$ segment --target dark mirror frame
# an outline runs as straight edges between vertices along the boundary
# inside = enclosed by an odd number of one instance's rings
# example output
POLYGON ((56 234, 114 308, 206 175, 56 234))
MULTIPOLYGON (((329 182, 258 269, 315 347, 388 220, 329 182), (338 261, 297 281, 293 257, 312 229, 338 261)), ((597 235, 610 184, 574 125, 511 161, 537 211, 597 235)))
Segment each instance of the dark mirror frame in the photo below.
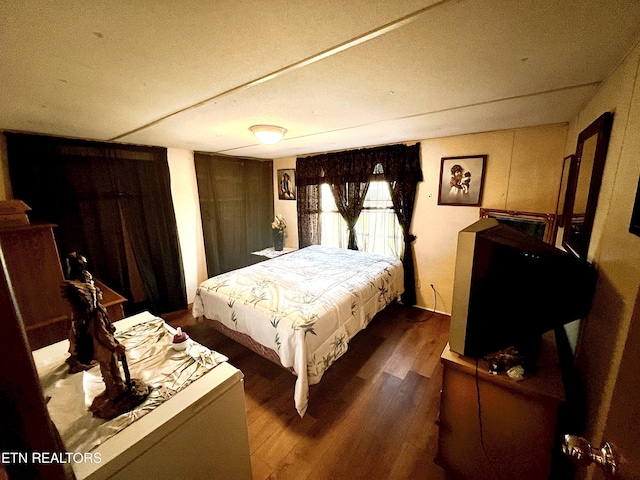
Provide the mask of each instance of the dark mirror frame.
POLYGON ((564 209, 564 222, 563 247, 576 256, 586 260, 598 199, 613 120, 613 112, 605 112, 579 134, 577 144, 575 156, 571 164, 564 209), (574 213, 574 206, 580 175, 590 175, 586 209, 583 216, 574 213), (591 172, 581 171, 582 157, 585 142, 596 135, 597 137, 592 169, 591 172))

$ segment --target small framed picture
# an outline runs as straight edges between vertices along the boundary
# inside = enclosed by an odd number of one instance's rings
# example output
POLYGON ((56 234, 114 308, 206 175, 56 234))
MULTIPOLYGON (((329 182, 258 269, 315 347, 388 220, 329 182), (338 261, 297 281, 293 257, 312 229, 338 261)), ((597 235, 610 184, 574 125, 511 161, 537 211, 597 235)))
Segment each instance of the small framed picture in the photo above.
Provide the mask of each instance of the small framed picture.
POLYGON ((295 169, 280 169, 277 171, 278 187, 278 198, 281 200, 296 200, 295 173, 295 169))
POLYGON ((483 180, 487 155, 477 155, 473 156, 445 157, 441 159, 440 180, 438 198, 438 205, 467 206, 479 206, 481 202, 483 187, 483 180))

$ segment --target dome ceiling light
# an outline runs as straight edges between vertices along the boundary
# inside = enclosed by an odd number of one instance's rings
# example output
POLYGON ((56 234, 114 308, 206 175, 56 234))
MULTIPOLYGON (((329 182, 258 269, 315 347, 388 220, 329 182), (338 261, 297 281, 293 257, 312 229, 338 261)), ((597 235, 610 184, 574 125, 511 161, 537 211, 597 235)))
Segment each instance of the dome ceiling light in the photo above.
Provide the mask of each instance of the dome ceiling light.
POLYGON ((287 131, 285 128, 277 126, 267 125, 253 125, 249 129, 256 137, 261 143, 269 145, 273 145, 279 143, 287 131))

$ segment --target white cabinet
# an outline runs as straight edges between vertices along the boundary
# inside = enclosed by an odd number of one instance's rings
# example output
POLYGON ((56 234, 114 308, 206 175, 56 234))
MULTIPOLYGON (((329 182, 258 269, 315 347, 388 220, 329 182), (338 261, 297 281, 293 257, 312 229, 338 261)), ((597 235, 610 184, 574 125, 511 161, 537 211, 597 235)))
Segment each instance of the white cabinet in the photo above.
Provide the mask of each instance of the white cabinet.
MULTIPOLYGON (((244 395, 243 374, 230 364, 223 362, 152 410, 88 452, 70 452, 76 454, 89 454, 86 461, 70 463, 78 480, 89 479, 93 480, 113 478, 122 479, 175 479, 179 478, 200 479, 222 478, 243 480, 252 478, 244 395)), ((32 352, 41 378, 57 368, 64 368, 64 362, 67 356, 68 340, 32 352)), ((147 312, 116 322, 117 329, 123 329, 152 317, 147 312)), ((56 422, 56 412, 51 412, 52 419, 56 422)), ((69 399, 70 404, 78 399, 69 399)))

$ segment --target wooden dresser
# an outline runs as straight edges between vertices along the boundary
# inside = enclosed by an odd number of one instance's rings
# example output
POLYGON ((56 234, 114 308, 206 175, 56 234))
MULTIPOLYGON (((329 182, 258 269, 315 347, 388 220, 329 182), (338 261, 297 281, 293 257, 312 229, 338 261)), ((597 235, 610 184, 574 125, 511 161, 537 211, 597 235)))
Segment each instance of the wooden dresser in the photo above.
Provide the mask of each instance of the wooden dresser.
MULTIPOLYGON (((70 308, 66 300, 62 298, 61 287, 64 280, 63 270, 56 246, 53 229, 56 225, 45 223, 34 223, 27 225, 0 227, 0 245, 11 283, 26 331, 31 349, 34 350, 67 338, 68 334, 68 320, 70 316, 70 308)), ((126 299, 96 280, 96 284, 103 292, 102 304, 106 307, 112 322, 124 317, 122 304, 126 299)))
POLYGON ((565 400, 562 376, 556 351, 553 333, 544 337, 543 350, 536 373, 520 381, 511 380, 506 374, 492 375, 488 373, 488 365, 486 361, 463 356, 450 351, 448 343, 440 357, 444 368, 439 421, 439 444, 436 462, 446 470, 448 479, 468 479, 489 480, 493 479, 548 480, 552 471, 559 407, 565 400))

